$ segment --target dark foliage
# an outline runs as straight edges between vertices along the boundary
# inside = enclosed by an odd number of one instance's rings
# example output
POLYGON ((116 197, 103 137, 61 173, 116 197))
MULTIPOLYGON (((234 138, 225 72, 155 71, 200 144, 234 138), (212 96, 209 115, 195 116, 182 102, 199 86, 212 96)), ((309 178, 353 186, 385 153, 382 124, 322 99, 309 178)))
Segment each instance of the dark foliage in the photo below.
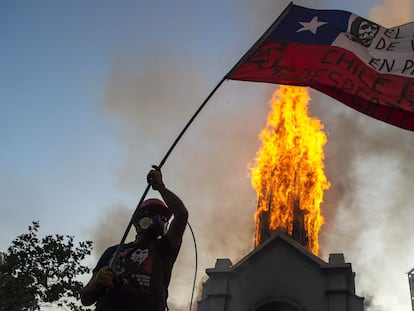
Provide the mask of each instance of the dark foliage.
POLYGON ((43 307, 50 306, 58 307, 63 310, 75 310, 82 311, 87 309, 80 306, 79 299, 80 290, 83 285, 77 278, 82 275, 89 272, 89 268, 81 264, 82 260, 91 253, 92 241, 79 242, 76 246, 73 236, 53 235, 48 235, 42 238, 38 237, 39 222, 34 222, 28 228, 29 233, 24 233, 13 240, 6 254, 6 263, 0 267, 0 311, 26 311, 39 310, 43 307))

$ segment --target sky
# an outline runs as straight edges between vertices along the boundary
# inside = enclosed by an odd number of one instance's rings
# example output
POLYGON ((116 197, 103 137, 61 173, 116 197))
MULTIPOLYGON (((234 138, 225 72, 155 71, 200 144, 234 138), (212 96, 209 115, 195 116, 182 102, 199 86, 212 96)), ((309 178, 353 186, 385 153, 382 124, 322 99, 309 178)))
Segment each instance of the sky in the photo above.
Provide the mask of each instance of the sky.
MULTIPOLYGON (((66 234, 94 242, 93 254, 85 262, 92 269, 105 247, 118 243, 146 186, 146 176, 152 165, 160 162, 181 130, 209 93, 290 2, 262 0, 158 1, 51 1, 6 1, 0 1, 0 71, 0 250, 6 250, 14 238, 25 232, 32 221, 39 221, 41 234, 66 234)), ((343 253, 356 275, 356 293, 366 298, 368 311, 407 310, 411 308, 407 273, 414 265, 414 190, 414 134, 365 116, 314 90, 310 90, 310 114, 323 122, 328 139, 325 149, 325 168, 331 187, 326 193, 322 207, 325 223, 320 234, 320 257, 327 261, 330 253, 343 253)), ((197 295, 202 282, 206 278, 205 269, 213 267, 217 258, 229 258, 235 263, 253 250, 256 195, 250 184, 247 167, 260 145, 258 134, 264 126, 269 109, 268 102, 278 85, 233 81, 225 81, 181 139, 163 166, 164 180, 167 186, 181 197, 190 212, 189 221, 195 233, 198 254, 197 295)), ((316 9, 340 9, 350 11, 388 27, 414 21, 414 0, 321 1, 311 0, 293 3, 316 9)), ((187 229, 171 281, 169 302, 171 310, 185 310, 189 304, 194 274, 195 252, 192 237, 187 229)), ((150 191, 149 198, 158 194, 150 191)))

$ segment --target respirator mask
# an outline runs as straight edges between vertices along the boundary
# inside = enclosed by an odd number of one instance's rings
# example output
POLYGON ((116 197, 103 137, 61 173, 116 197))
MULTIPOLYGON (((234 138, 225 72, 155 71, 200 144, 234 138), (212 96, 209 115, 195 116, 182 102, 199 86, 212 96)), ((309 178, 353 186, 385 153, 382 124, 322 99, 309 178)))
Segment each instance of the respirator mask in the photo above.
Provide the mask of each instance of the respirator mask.
POLYGON ((163 236, 167 232, 168 226, 168 221, 167 217, 158 214, 154 214, 146 213, 145 214, 140 216, 135 223, 138 233, 149 233, 154 235, 158 237, 159 236, 163 236))

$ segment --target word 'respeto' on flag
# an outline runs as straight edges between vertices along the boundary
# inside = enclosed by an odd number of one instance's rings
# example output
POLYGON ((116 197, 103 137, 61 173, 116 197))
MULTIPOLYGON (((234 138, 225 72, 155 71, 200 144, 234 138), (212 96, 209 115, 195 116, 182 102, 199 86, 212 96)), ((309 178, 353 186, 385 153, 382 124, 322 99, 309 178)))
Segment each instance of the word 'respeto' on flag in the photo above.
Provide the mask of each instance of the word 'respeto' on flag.
POLYGON ((312 87, 369 116, 408 130, 414 131, 414 22, 391 28, 387 28, 349 12, 336 10, 316 10, 290 4, 269 29, 226 76, 226 79, 262 82, 312 87))

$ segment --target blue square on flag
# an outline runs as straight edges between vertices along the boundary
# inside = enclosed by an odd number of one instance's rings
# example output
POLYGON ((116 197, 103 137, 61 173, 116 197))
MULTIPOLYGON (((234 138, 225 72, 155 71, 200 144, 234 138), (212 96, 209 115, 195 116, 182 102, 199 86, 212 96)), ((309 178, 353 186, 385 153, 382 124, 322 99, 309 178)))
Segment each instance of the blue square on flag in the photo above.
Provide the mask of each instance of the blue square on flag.
POLYGON ((316 44, 329 45, 334 41, 341 32, 347 31, 350 13, 344 11, 322 10, 316 10, 304 8, 297 6, 292 6, 292 8, 281 22, 277 26, 268 38, 270 40, 274 38, 279 39, 293 40, 305 44, 316 44))

